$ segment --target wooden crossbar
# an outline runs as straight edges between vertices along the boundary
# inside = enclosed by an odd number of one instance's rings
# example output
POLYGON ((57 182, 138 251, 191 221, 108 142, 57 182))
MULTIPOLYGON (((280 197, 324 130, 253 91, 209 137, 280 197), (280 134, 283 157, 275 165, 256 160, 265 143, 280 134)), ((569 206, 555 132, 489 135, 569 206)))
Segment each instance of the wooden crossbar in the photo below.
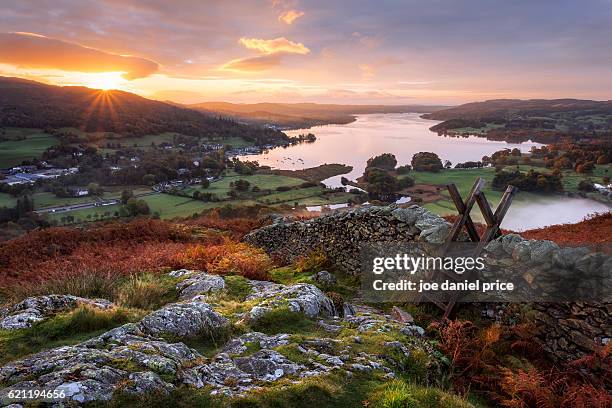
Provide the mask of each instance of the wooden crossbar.
MULTIPOLYGON (((440 252, 442 257, 447 253, 452 242, 456 242, 464 226, 470 240, 478 243, 473 254, 474 257, 478 257, 486 245, 501 234, 500 230, 500 226, 505 216, 518 189, 513 186, 508 186, 505 191, 499 204, 494 212, 493 212, 485 195, 481 190, 485 183, 484 179, 478 178, 470 190, 465 201, 462 198, 455 184, 452 183, 447 185, 450 196, 460 216, 453 224, 444 243, 440 252), (483 216, 487 227, 482 235, 479 234, 470 215, 471 210, 476 202, 483 216)), ((449 317, 457 301, 462 294, 455 291, 447 303, 422 295, 422 299, 434 303, 444 311, 444 318, 449 317)), ((467 279, 470 275, 461 275, 462 279, 467 279)))

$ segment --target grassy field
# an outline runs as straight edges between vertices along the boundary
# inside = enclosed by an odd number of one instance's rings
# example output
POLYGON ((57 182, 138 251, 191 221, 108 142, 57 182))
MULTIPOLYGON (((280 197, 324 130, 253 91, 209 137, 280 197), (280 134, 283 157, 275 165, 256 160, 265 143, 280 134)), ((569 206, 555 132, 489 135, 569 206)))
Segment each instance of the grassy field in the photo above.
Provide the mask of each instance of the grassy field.
POLYGON ((0 207, 14 207, 16 203, 17 199, 11 195, 7 193, 0 193, 0 207))
MULTIPOLYGON (((107 148, 106 145, 109 142, 114 144, 119 143, 125 148, 130 147, 136 147, 142 149, 149 149, 152 143, 159 145, 163 143, 168 143, 173 144, 176 137, 181 136, 179 133, 170 132, 166 132, 155 135, 148 135, 140 137, 135 137, 111 139, 101 139, 95 142, 99 147, 100 151, 104 153, 109 152, 113 152, 117 150, 113 148, 107 148)), ((235 148, 250 146, 254 144, 240 137, 232 137, 221 140, 209 140, 205 138, 200 138, 199 141, 204 144, 220 144, 229 145, 235 148)))
POLYGON ((43 152, 49 147, 57 144, 58 140, 53 136, 44 133, 40 130, 36 129, 22 129, 6 128, 0 140, 0 168, 6 168, 18 165, 25 160, 29 160, 35 157, 40 157, 43 152))
POLYGON ((34 193, 32 196, 34 203, 35 208, 38 209, 50 207, 63 206, 85 203, 96 201, 93 197, 86 196, 82 197, 69 197, 61 198, 50 192, 41 192, 39 193, 34 193))
POLYGON ((190 195, 197 191, 214 194, 221 199, 226 198, 228 193, 230 190, 230 183, 234 182, 240 179, 247 180, 250 184, 250 188, 256 186, 263 190, 274 190, 281 186, 297 186, 305 182, 304 180, 296 178, 269 174, 258 174, 246 176, 237 174, 230 170, 221 180, 211 183, 209 187, 205 189, 199 186, 192 186, 184 190, 190 195))

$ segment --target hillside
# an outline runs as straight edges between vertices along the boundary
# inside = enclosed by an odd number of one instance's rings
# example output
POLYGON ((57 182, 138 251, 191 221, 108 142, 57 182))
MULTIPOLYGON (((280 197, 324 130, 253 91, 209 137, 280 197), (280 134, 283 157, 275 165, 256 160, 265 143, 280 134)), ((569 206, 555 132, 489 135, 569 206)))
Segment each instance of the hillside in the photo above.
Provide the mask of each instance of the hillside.
POLYGON ((82 87, 59 87, 16 78, 0 77, 0 127, 40 128, 44 129, 70 127, 77 128, 90 132, 114 132, 126 137, 173 132, 194 136, 208 136, 223 137, 240 136, 248 140, 267 142, 287 138, 284 134, 275 130, 249 126, 181 107, 147 99, 131 93, 122 91, 104 91, 82 87))
POLYGON ((271 103, 237 104, 222 102, 205 102, 186 106, 192 109, 196 109, 203 112, 223 114, 244 121, 258 123, 269 123, 288 128, 305 128, 318 125, 329 124, 344 124, 354 121, 354 115, 361 114, 384 113, 403 113, 407 112, 426 113, 446 108, 441 106, 407 105, 350 105, 303 103, 271 103))
MULTIPOLYGON (((609 336, 607 304, 587 303, 458 304, 456 316, 447 321, 435 307, 401 301, 370 303, 359 281, 364 276, 358 254, 363 244, 393 246, 396 238, 429 251, 449 232, 450 225, 424 208, 373 207, 323 215, 304 221, 252 212, 225 217, 213 212, 178 223, 142 219, 127 223, 98 224, 85 229, 49 228, 0 244, 0 400, 15 390, 49 389, 64 393, 59 397, 67 406, 126 407, 304 407, 317 406, 386 408, 391 407, 456 408, 515 407, 609 407, 610 397, 610 346, 600 347, 609 336)), ((487 247, 486 265, 499 265, 543 291, 551 286, 545 275, 552 261, 563 261, 562 276, 600 276, 610 258, 584 249, 562 248, 545 241, 526 241, 516 235, 504 235, 487 247)))
POLYGON ((442 134, 473 134, 495 140, 520 141, 530 139, 544 143, 558 142, 563 140, 574 141, 582 139, 598 139, 604 137, 612 137, 612 101, 599 101, 568 99, 545 100, 539 99, 530 100, 508 99, 501 99, 470 103, 426 114, 422 118, 444 121, 430 129, 442 134))

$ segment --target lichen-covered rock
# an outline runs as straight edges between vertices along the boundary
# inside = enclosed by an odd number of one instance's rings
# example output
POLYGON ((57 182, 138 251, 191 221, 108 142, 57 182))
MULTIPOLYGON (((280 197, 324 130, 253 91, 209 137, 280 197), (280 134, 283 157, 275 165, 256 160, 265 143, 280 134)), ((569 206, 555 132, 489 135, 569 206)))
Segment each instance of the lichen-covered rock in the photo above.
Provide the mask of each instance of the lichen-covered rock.
POLYGON ((234 360, 237 367, 242 371, 247 373, 257 380, 262 381, 275 381, 284 376, 296 374, 303 366, 293 363, 281 354, 275 351, 263 349, 249 356, 243 357, 239 357, 234 360))
POLYGON ((290 335, 288 334, 267 335, 259 332, 250 332, 231 340, 224 346, 222 351, 223 353, 239 355, 247 351, 249 343, 255 344, 261 349, 278 347, 279 346, 289 344, 290 335))
POLYGON ((269 311, 282 307, 287 307, 290 311, 302 313, 309 317, 324 316, 334 316, 336 312, 333 302, 319 289, 315 285, 307 284, 283 285, 259 281, 252 281, 253 286, 253 290, 246 300, 262 299, 260 303, 252 309, 249 315, 251 319, 256 320, 269 311))
POLYGON ((211 333, 211 334, 228 326, 229 322, 226 318, 214 311, 212 307, 207 303, 200 301, 189 301, 191 302, 177 303, 168 305, 144 317, 139 324, 139 328, 145 333, 155 336, 163 335, 163 334, 181 337, 189 336, 193 336, 205 333, 211 333))
POLYGON ((175 388, 173 384, 170 384, 161 379, 159 375, 150 371, 144 372, 137 372, 129 375, 127 384, 123 389, 124 392, 135 394, 141 394, 155 391, 167 394, 175 388))
POLYGON ((69 295, 48 295, 44 296, 30 297, 12 306, 4 308, 0 311, 0 328, 8 330, 22 329, 31 327, 33 323, 41 321, 57 313, 75 308, 84 305, 91 307, 103 309, 108 309, 113 307, 113 303, 104 299, 90 299, 69 295))
POLYGON ((179 282, 176 287, 179 293, 180 299, 186 299, 191 298, 197 295, 220 291, 225 288, 225 281, 221 276, 209 274, 204 272, 200 273, 187 275, 190 276, 183 281, 179 282))
POLYGON ((313 275, 313 280, 321 285, 326 286, 332 286, 336 284, 337 280, 335 276, 329 272, 325 270, 322 270, 313 275))

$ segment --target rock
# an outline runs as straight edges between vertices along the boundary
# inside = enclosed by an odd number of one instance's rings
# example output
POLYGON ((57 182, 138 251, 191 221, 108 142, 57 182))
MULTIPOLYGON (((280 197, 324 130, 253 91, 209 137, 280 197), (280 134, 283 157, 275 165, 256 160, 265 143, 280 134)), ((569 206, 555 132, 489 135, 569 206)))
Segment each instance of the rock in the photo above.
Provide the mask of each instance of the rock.
POLYGON ((176 287, 179 292, 180 299, 185 299, 192 298, 197 295, 220 291, 225 288, 225 281, 221 276, 204 273, 199 273, 194 275, 190 275, 190 277, 178 283, 176 287))
POLYGON ((326 331, 329 332, 337 332, 341 330, 342 328, 343 327, 339 325, 335 325, 327 323, 324 321, 320 320, 319 322, 318 320, 318 325, 326 331))
POLYGON ((47 295, 45 296, 30 297, 10 307, 4 308, 0 313, 1 318, 0 323, 0 328, 8 330, 22 329, 31 327, 33 323, 41 321, 46 319, 57 313, 69 310, 83 305, 95 308, 104 309, 108 309, 114 306, 112 302, 104 299, 90 299, 69 295, 47 295))
POLYGON ((178 336, 192 336, 209 333, 211 335, 217 331, 226 328, 230 322, 226 318, 215 312, 209 304, 199 301, 191 301, 193 302, 177 303, 168 305, 144 317, 138 326, 144 333, 156 336, 164 334, 178 336))
POLYGON ((401 329, 400 332, 408 336, 415 336, 422 337, 425 335, 425 331, 422 327, 415 325, 407 325, 401 329))
POLYGON ((342 315, 343 317, 356 315, 355 314, 355 309, 353 305, 349 303, 345 302, 343 304, 343 311, 342 315))
POLYGON ((267 335, 259 332, 250 332, 229 341, 224 347, 222 351, 224 353, 238 355, 247 351, 247 343, 256 343, 260 348, 264 349, 277 347, 283 345, 289 344, 290 335, 288 334, 267 335))
POLYGON ((156 374, 150 371, 146 372, 138 372, 130 374, 128 385, 122 390, 128 393, 139 394, 156 391, 167 394, 175 388, 175 386, 164 381, 156 374))
POLYGON ((415 321, 414 320, 413 316, 409 313, 394 305, 391 312, 391 316, 396 320, 401 323, 412 323, 415 321))
POLYGON ((281 354, 272 350, 261 350, 247 357, 240 357, 235 359, 236 366, 241 370, 251 375, 256 379, 262 381, 274 381, 286 375, 291 375, 297 373, 303 366, 293 363, 281 354))
POLYGON ((336 284, 337 280, 335 276, 329 272, 325 270, 322 270, 313 275, 313 280, 318 283, 324 286, 332 286, 336 284))
POLYGON ((291 311, 302 313, 309 317, 324 316, 334 316, 336 312, 333 302, 319 289, 315 286, 310 284, 281 285, 277 284, 262 284, 254 280, 254 289, 252 294, 247 297, 247 300, 251 300, 262 299, 262 302, 251 310, 249 314, 251 319, 256 320, 269 311, 285 306, 291 311))
POLYGON ((200 272, 201 271, 184 269, 178 269, 180 270, 175 270, 168 273, 169 276, 178 278, 179 277, 189 276, 200 272))

